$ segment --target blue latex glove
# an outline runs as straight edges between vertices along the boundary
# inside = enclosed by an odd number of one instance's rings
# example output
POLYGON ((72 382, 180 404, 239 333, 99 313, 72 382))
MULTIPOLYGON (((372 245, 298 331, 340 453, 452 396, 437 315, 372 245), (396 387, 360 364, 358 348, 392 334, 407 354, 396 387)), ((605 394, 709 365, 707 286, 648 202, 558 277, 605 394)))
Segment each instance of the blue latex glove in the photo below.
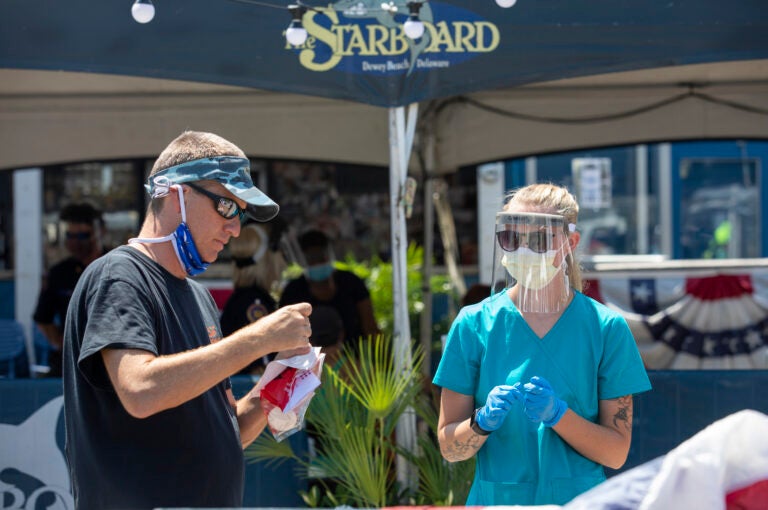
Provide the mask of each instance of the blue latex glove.
POLYGON ((483 407, 478 410, 476 417, 476 422, 479 427, 489 432, 494 431, 501 427, 506 416, 514 403, 521 401, 523 397, 519 382, 514 385, 500 385, 495 387, 489 392, 486 403, 483 407))
POLYGON ((551 427, 557 424, 568 409, 567 404, 562 400, 556 397, 553 389, 548 381, 542 377, 534 376, 530 381, 524 385, 524 412, 529 419, 534 422, 543 422, 545 426, 551 427))

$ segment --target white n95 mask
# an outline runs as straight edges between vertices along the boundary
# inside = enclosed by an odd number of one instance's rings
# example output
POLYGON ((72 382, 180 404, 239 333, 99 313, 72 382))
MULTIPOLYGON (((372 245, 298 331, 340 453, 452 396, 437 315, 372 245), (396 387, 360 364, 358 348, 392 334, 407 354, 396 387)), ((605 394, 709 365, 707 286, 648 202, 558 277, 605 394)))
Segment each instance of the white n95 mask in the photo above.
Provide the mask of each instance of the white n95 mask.
POLYGON ((534 290, 538 290, 547 286, 563 268, 563 264, 554 266, 558 250, 548 250, 543 253, 537 253, 525 247, 521 247, 513 252, 506 253, 502 256, 501 263, 506 269, 511 277, 515 279, 521 286, 534 290))

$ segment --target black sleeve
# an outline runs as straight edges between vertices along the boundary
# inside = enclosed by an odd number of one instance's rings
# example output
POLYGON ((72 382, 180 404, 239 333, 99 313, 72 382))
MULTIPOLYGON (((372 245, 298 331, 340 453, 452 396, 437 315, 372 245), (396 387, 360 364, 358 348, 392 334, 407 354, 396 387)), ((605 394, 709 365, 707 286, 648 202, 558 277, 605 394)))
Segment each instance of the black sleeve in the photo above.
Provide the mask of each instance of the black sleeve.
MULTIPOLYGON (((102 281, 87 300, 85 311, 88 317, 83 336, 83 341, 77 363, 84 376, 96 387, 111 387, 107 375, 99 356, 95 356, 103 349, 108 347, 145 350, 154 354, 158 354, 152 308, 147 299, 134 286, 122 281, 102 281)), ((73 311, 77 311, 76 304, 73 311)))

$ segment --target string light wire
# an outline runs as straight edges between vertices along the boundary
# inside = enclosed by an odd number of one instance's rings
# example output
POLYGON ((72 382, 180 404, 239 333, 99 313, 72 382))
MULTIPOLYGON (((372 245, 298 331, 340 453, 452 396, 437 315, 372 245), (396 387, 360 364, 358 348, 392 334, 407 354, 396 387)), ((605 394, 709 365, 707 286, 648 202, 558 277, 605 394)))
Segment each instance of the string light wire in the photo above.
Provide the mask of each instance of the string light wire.
MULTIPOLYGON (((292 20, 286 31, 286 37, 293 46, 302 45, 306 39, 306 31, 303 27, 301 17, 309 10, 320 13, 320 8, 314 7, 298 0, 293 4, 287 6, 254 0, 230 0, 228 1, 277 9, 287 9, 292 15, 292 20)), ((410 39, 418 39, 422 37, 425 27, 419 16, 420 9, 428 0, 406 0, 406 6, 409 11, 407 18, 403 25, 403 30, 410 39)), ((154 7, 151 0, 135 0, 132 9, 132 14, 135 21, 142 24, 150 22, 154 16, 154 7)), ((398 10, 393 0, 379 4, 381 8, 365 8, 366 12, 388 12, 394 17, 398 10)), ((515 4, 517 0, 496 0, 501 7, 509 7, 515 4)))
POLYGON ((697 90, 695 85, 687 83, 688 91, 647 105, 618 112, 591 116, 569 117, 541 116, 512 111, 494 106, 464 95, 447 100, 436 106, 436 113, 453 104, 466 104, 490 113, 520 120, 558 124, 586 124, 612 121, 624 119, 662 108, 689 98, 693 98, 750 113, 762 115, 768 115, 768 109, 761 108, 715 97, 697 90))

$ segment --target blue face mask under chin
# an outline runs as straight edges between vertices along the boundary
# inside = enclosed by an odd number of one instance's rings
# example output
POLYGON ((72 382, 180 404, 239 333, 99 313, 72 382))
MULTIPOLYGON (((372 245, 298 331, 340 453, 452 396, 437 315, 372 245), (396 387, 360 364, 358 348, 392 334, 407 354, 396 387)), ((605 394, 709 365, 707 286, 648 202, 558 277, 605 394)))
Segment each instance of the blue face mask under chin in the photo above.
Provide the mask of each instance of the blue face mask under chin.
POLYGON ((189 276, 195 276, 201 274, 209 267, 210 263, 204 262, 201 258, 195 244, 191 233, 186 223, 186 217, 183 199, 183 192, 181 186, 174 185, 178 190, 181 209, 182 221, 173 233, 159 238, 133 238, 128 240, 129 244, 134 243, 157 243, 169 241, 173 243, 174 250, 180 263, 184 268, 186 272, 189 276))
POLYGON ((188 275, 195 276, 202 273, 208 268, 210 264, 202 260, 197 250, 192 236, 186 223, 182 222, 177 228, 173 235, 174 248, 180 261, 184 267, 188 275))

